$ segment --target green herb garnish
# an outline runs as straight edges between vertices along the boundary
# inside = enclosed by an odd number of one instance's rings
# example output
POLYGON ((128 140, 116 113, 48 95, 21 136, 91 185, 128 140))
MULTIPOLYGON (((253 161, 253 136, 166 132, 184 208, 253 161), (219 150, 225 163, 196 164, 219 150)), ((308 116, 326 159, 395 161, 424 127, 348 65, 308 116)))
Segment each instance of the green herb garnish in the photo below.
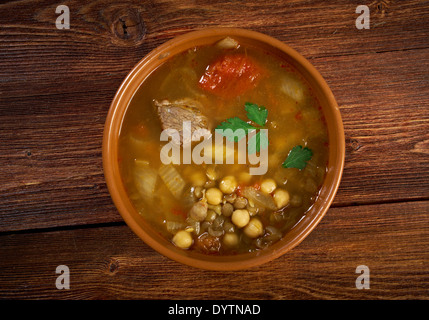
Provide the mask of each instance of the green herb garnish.
MULTIPOLYGON (((230 141, 237 142, 249 134, 250 131, 260 129, 265 129, 264 126, 267 120, 268 110, 263 106, 259 106, 256 104, 245 102, 245 109, 249 120, 256 124, 255 126, 237 117, 230 118, 220 124, 216 129, 223 130, 222 134, 230 141)), ((259 131, 248 140, 248 154, 253 154, 268 147, 268 138, 266 134, 258 130, 259 131)))
POLYGON ((260 126, 264 126, 266 122, 268 114, 268 110, 263 106, 259 106, 255 104, 247 102, 245 104, 245 109, 247 112, 247 116, 250 120, 254 122, 260 126))
POLYGON ((296 168, 301 170, 305 168, 307 164, 307 163, 311 158, 313 154, 312 150, 306 147, 301 147, 303 146, 297 145, 289 152, 287 159, 283 162, 282 166, 285 168, 296 168))
POLYGON ((255 130, 256 128, 241 119, 237 117, 233 117, 235 118, 230 118, 223 122, 218 126, 217 125, 216 130, 219 129, 223 130, 223 135, 230 141, 238 142, 240 140, 248 134, 249 130, 255 130), (244 131, 242 131, 238 129, 242 129, 244 131), (227 129, 231 129, 232 130, 227 130, 227 129))
POLYGON ((266 149, 268 146, 268 139, 267 135, 263 132, 259 131, 249 139, 248 144, 248 154, 253 154, 257 152, 260 152, 261 149, 266 149))

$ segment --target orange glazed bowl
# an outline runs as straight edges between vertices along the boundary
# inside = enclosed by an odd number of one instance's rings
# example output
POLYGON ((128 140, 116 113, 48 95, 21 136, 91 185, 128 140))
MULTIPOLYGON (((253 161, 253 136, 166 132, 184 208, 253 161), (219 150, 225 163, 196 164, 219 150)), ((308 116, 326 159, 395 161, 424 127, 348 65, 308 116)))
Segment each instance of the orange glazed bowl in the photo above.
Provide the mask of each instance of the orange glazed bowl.
POLYGON ((140 61, 127 76, 118 90, 114 98, 107 116, 104 131, 102 152, 104 173, 107 185, 113 201, 127 225, 148 245, 161 254, 183 264, 198 268, 212 270, 236 270, 248 268, 266 263, 284 254, 299 244, 317 225, 329 209, 339 186, 344 166, 345 150, 345 142, 343 125, 339 109, 333 94, 325 81, 316 69, 300 54, 285 44, 269 36, 257 32, 234 28, 216 28, 191 32, 177 37, 163 44, 151 52, 140 61), (122 180, 118 157, 118 150, 119 138, 124 118, 131 100, 141 85, 150 74, 169 59, 189 49, 201 46, 211 45, 228 36, 235 39, 241 43, 260 48, 281 58, 290 65, 305 79, 319 103, 326 125, 328 136, 329 153, 326 173, 324 179, 314 203, 301 219, 277 242, 261 250, 233 255, 207 255, 196 251, 180 249, 173 244, 142 217, 132 204, 122 180))

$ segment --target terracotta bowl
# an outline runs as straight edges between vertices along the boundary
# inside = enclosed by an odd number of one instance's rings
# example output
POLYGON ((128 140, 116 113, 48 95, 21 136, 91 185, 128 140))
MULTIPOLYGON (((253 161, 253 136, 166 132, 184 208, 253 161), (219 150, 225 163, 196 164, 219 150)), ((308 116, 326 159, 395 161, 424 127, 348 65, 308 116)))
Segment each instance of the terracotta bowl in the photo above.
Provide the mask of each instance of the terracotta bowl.
POLYGON ((174 260, 193 267, 212 270, 237 270, 257 266, 272 260, 284 254, 300 243, 316 226, 324 216, 331 204, 338 188, 343 171, 345 152, 345 143, 343 126, 341 116, 335 98, 325 81, 316 69, 300 54, 285 44, 273 38, 263 34, 247 30, 231 28, 218 28, 191 32, 168 41, 151 52, 138 63, 125 79, 116 94, 114 98, 107 116, 104 132, 103 143, 103 164, 105 177, 110 194, 118 210, 129 227, 147 244, 160 253, 174 260), (123 185, 118 164, 118 139, 123 119, 131 100, 141 84, 151 72, 173 56, 195 46, 207 45, 212 44, 228 35, 243 43, 260 47, 276 54, 283 58, 305 77, 319 100, 327 123, 329 138, 329 150, 328 171, 318 197, 313 206, 294 228, 287 233, 281 240, 267 248, 256 252, 230 256, 211 256, 177 248, 144 221, 135 209, 129 199, 123 185))

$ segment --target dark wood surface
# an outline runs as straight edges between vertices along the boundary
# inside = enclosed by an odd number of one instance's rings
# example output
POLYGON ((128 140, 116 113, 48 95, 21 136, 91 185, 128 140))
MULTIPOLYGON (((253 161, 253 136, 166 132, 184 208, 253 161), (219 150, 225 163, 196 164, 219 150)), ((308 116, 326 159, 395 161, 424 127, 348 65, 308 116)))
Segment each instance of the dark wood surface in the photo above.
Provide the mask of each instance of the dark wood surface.
POLYGON ((80 1, 2 1, 0 10, 0 298, 11 299, 281 299, 429 299, 429 1, 216 1, 80 1), (114 94, 131 68, 152 49, 175 36, 194 30, 216 26, 242 27, 269 34, 290 45, 306 57, 321 73, 332 89, 342 112, 346 136, 346 162, 342 182, 332 208, 310 236, 290 252, 268 264, 240 272, 210 272, 186 267, 161 256, 138 239, 124 223, 110 199, 103 176, 101 158, 101 144, 104 121, 114 94), (57 30, 55 8, 61 4, 68 4, 71 15, 71 30, 57 30), (356 6, 367 4, 371 10, 369 31, 355 28, 356 6), (67 265, 70 269, 71 290, 58 290, 55 286, 57 265, 67 265), (366 264, 370 270, 370 290, 357 290, 355 268, 366 264))

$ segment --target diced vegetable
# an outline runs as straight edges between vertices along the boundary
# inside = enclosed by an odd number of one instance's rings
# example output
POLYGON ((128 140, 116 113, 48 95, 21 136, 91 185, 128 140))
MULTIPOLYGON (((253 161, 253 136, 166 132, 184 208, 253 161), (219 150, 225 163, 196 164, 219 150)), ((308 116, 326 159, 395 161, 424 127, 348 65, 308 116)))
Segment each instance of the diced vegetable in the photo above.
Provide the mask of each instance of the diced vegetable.
POLYGON ((272 210, 276 210, 277 208, 276 204, 271 196, 264 193, 263 192, 252 187, 245 187, 242 191, 243 195, 248 199, 252 201, 256 206, 269 209, 272 210))
POLYGON ((197 76, 195 72, 192 68, 186 67, 176 68, 171 71, 165 79, 161 85, 159 89, 162 92, 166 92, 171 91, 172 86, 178 91, 180 91, 182 95, 194 97, 203 97, 202 93, 194 86, 189 84, 193 82, 197 82, 197 76), (183 81, 177 81, 177 79, 181 79, 183 81))
POLYGON ((304 88, 302 84, 296 79, 295 79, 290 76, 285 76, 281 81, 280 86, 280 90, 293 99, 297 102, 301 102, 303 100, 304 96, 304 88))
POLYGON ((235 49, 239 47, 239 43, 234 39, 228 36, 228 37, 225 38, 221 40, 216 43, 216 46, 222 49, 235 49))
POLYGON ((176 169, 171 165, 161 165, 161 166, 158 171, 159 174, 161 178, 169 190, 173 195, 176 199, 180 199, 182 193, 185 186, 185 182, 176 169))
POLYGON ((214 61, 211 65, 208 66, 206 71, 199 81, 200 87, 216 95, 226 98, 231 98, 242 94, 255 86, 258 82, 262 75, 262 70, 253 59, 246 55, 242 54, 227 54, 214 61))
POLYGON ((177 232, 185 227, 185 224, 181 222, 171 221, 167 221, 166 223, 166 227, 167 231, 173 234, 176 234, 177 232))
POLYGON ((201 225, 199 221, 195 221, 194 219, 190 218, 188 218, 187 220, 186 218, 187 226, 185 229, 186 231, 196 233, 194 234, 199 235, 201 230, 201 225))
POLYGON ((149 162, 144 160, 135 160, 134 177, 134 181, 136 187, 143 199, 147 201, 152 199, 154 195, 158 176, 157 172, 149 166, 149 162))

